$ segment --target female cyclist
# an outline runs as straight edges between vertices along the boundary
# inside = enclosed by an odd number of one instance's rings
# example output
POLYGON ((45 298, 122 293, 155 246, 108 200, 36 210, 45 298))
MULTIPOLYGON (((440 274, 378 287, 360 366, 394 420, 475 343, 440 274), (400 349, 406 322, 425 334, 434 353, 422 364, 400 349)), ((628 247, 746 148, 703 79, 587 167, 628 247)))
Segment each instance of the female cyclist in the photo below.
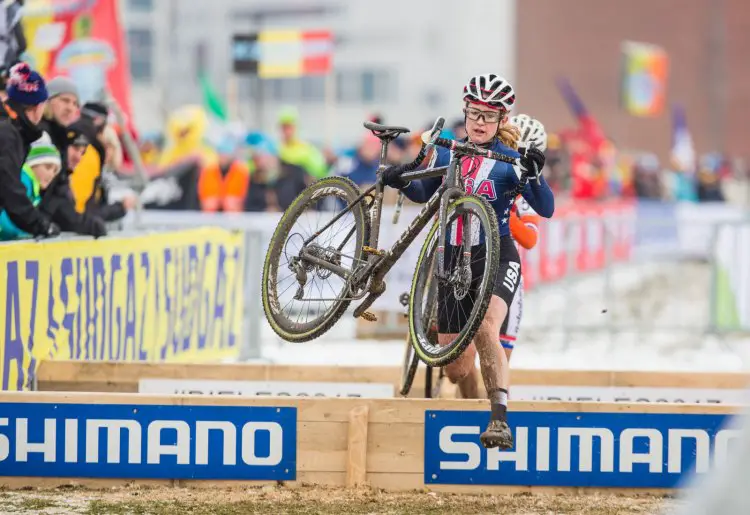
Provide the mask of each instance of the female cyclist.
MULTIPOLYGON (((516 243, 527 250, 534 248, 537 243, 539 230, 539 217, 524 198, 519 194, 512 208, 509 223, 511 236, 516 243)), ((518 289, 501 329, 500 341, 509 362, 520 327, 523 311, 524 282, 522 275, 518 289)), ((520 133, 518 145, 525 148, 533 147, 545 153, 547 146, 547 135, 542 123, 524 114, 510 118, 510 123, 519 129, 520 133)))
MULTIPOLYGON (((512 239, 519 245, 529 251, 537 245, 540 218, 523 197, 518 195, 512 208, 508 223, 512 239)), ((499 337, 501 345, 509 363, 518 334, 523 313, 524 281, 522 273, 517 290, 501 328, 499 337)), ((547 146, 547 136, 543 124, 527 115, 518 115, 510 119, 511 124, 518 128, 520 132, 518 145, 522 147, 533 147, 544 152, 547 146)), ((468 375, 458 384, 463 398, 478 398, 476 368, 472 368, 468 375)), ((466 351, 474 358, 476 350, 472 344, 466 351)))
MULTIPOLYGON (((508 359, 497 343, 498 335, 520 281, 520 258, 509 233, 510 211, 515 202, 515 192, 523 173, 531 178, 520 193, 541 216, 551 217, 554 211, 554 195, 540 174, 544 164, 544 153, 534 148, 515 150, 520 131, 509 123, 508 115, 515 102, 515 91, 506 80, 494 73, 472 77, 463 89, 465 124, 469 142, 520 159, 520 167, 483 158, 463 158, 460 168, 468 190, 484 197, 491 203, 497 215, 501 240, 500 263, 492 298, 484 319, 473 340, 478 353, 483 380, 491 406, 491 418, 487 428, 479 437, 484 447, 508 449, 513 446, 512 434, 507 423, 507 392, 509 381, 508 359)), ((444 288, 439 288, 439 302, 443 308, 438 315, 438 343, 446 344, 454 340, 462 325, 462 321, 446 320, 442 314, 457 308, 457 312, 470 313, 473 296, 469 294, 459 301, 444 288)), ((396 168, 385 169, 382 178, 384 184, 400 189, 411 201, 425 203, 441 185, 440 177, 406 183, 396 168)), ((465 352, 445 369, 451 382, 458 383, 463 392, 470 393, 466 379, 474 368, 474 352, 465 352)), ((446 266, 460 254, 460 235, 452 227, 450 245, 446 245, 446 266)), ((438 147, 429 166, 444 166, 450 163, 451 151, 438 147)), ((482 255, 482 234, 472 236, 472 255, 482 255)))

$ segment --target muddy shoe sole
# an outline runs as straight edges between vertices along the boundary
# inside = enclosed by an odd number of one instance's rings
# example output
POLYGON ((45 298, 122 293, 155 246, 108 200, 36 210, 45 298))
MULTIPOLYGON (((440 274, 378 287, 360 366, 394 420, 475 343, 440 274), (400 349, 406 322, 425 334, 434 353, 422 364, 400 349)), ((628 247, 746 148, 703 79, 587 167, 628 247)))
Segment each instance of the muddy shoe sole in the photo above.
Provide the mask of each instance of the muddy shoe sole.
POLYGON ((501 432, 497 431, 485 431, 480 436, 480 441, 485 448, 499 448, 503 450, 507 450, 512 448, 514 444, 512 434, 508 431, 501 432))

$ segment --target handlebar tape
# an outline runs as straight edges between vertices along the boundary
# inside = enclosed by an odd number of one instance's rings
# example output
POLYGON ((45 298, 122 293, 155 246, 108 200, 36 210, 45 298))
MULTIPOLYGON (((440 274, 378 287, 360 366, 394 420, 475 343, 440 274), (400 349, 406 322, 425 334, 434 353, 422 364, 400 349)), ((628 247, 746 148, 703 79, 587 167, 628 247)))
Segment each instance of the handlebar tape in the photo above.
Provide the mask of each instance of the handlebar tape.
POLYGON ((437 138, 434 144, 448 149, 457 151, 463 154, 484 157, 497 161, 513 164, 517 162, 516 158, 500 153, 488 149, 484 149, 475 145, 464 143, 449 139, 441 138, 437 138))

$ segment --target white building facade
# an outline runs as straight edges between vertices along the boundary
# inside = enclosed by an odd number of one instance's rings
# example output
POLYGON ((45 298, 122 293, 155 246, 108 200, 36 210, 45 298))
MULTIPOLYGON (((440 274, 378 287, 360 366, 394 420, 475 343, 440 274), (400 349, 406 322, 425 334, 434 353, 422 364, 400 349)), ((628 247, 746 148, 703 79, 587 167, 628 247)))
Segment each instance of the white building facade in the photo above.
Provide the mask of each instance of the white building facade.
POLYGON ((180 105, 203 102, 197 73, 201 62, 217 90, 229 100, 232 118, 241 120, 248 128, 275 133, 276 114, 283 105, 294 105, 299 109, 301 134, 310 140, 340 145, 349 144, 361 135, 361 122, 374 112, 382 115, 386 123, 405 125, 416 131, 439 115, 451 120, 461 116, 461 90, 469 76, 496 71, 513 81, 515 74, 515 0, 463 0, 451 3, 445 0, 381 0, 377 2, 354 0, 120 0, 129 44, 136 125, 143 131, 162 131, 166 114, 180 105), (268 29, 331 30, 335 38, 332 76, 261 80, 232 73, 231 37, 268 29))

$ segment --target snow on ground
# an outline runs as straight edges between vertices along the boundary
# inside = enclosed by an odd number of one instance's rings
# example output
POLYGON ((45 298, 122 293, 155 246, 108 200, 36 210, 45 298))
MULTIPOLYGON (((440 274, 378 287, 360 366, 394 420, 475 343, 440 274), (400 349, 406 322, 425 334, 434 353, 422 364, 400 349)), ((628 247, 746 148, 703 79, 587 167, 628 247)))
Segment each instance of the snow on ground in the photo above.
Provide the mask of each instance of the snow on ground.
MULTIPOLYGON (((653 261, 612 267, 608 271, 567 279, 554 285, 544 286, 527 293, 521 333, 512 361, 513 368, 546 369, 705 371, 739 371, 748 369, 750 337, 734 338, 709 335, 711 272, 709 264, 695 262, 653 261)), ((263 319, 261 361, 284 364, 401 366, 405 340, 380 341, 355 339, 355 321, 348 312, 327 334, 312 342, 294 344, 281 341, 263 319)))

